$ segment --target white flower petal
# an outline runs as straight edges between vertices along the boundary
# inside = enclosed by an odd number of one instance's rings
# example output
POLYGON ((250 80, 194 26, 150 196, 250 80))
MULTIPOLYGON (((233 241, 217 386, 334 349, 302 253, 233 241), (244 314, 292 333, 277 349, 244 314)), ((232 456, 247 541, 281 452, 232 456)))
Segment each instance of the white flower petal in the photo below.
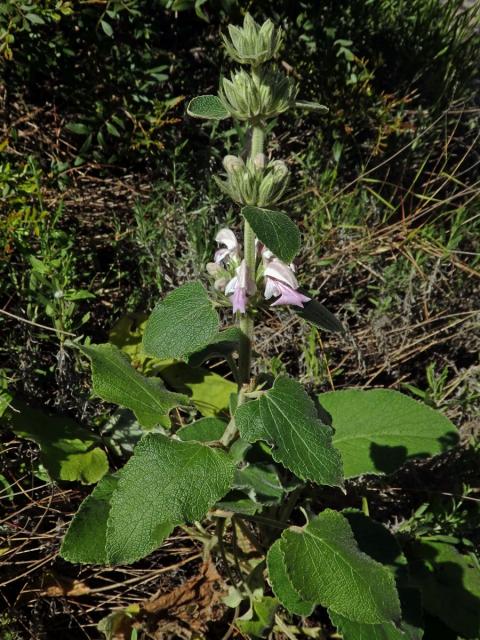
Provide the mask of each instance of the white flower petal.
POLYGON ((265 278, 265 287, 264 296, 267 300, 273 297, 276 297, 280 295, 278 288, 274 279, 270 278, 266 277, 268 278, 265 278))
POLYGON ((237 286, 238 280, 237 276, 235 276, 228 282, 225 288, 225 294, 227 295, 232 294, 235 290, 237 286))
POLYGON ((221 228, 215 237, 216 243, 222 244, 226 246, 229 252, 233 253, 238 250, 238 242, 236 237, 232 230, 228 228, 221 228))
POLYGON ((214 255, 214 262, 216 263, 220 263, 231 254, 228 248, 223 248, 218 250, 217 250, 214 255))
POLYGON ((286 284, 292 288, 297 289, 299 285, 297 280, 291 268, 287 265, 278 259, 274 257, 267 265, 265 269, 265 276, 269 277, 274 278, 286 284))

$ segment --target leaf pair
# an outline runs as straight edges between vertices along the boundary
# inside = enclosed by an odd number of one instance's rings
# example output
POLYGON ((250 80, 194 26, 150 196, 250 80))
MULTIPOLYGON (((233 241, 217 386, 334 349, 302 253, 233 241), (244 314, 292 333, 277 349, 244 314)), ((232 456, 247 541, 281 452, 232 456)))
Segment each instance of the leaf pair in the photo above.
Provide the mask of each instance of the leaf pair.
MULTIPOLYGON (((190 102, 187 109, 187 113, 191 116, 196 118, 210 120, 222 120, 230 117, 230 113, 225 107, 221 99, 215 95, 203 95, 193 98, 190 102)), ((318 103, 309 101, 297 101, 295 106, 300 109, 324 114, 328 112, 328 108, 318 103)))

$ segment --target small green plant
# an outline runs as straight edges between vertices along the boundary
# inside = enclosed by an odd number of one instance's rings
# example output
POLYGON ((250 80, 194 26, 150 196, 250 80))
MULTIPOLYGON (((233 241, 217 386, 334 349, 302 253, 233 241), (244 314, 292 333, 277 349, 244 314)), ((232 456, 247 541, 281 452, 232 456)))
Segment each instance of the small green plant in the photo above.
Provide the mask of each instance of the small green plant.
MULTIPOLYGON (((98 345, 73 343, 91 362, 94 395, 131 411, 145 432, 123 469, 104 475, 72 520, 61 547, 61 556, 73 563, 118 564, 137 561, 157 549, 177 526, 195 525, 205 538, 204 517, 216 520, 216 534, 207 547, 217 546, 232 581, 226 603, 239 611, 234 623, 243 635, 263 638, 273 625, 288 631, 284 615, 306 617, 321 609, 345 640, 384 638, 406 640, 421 638, 429 616, 465 638, 479 635, 480 573, 471 556, 450 542, 416 535, 398 536, 360 510, 339 508, 354 479, 365 474, 390 474, 411 458, 436 455, 457 444, 457 430, 446 417, 400 393, 385 389, 331 391, 312 399, 300 382, 283 373, 280 360, 273 363, 276 375, 257 372, 254 365, 256 329, 267 307, 285 306, 319 330, 343 332, 342 324, 299 283, 293 261, 301 250, 301 235, 290 215, 273 207, 282 201, 288 187, 288 164, 269 157, 266 134, 274 117, 300 110, 322 113, 327 109, 316 102, 297 101, 298 85, 274 65, 283 34, 269 21, 260 26, 248 15, 241 28, 231 28, 225 39, 227 53, 244 68, 223 79, 218 94, 195 97, 187 108, 192 117, 216 121, 232 118, 245 125, 247 145, 238 155, 226 155, 217 185, 240 208, 235 228, 221 227, 216 236, 218 248, 207 269, 212 285, 209 292, 200 281, 187 282, 167 295, 156 305, 136 340, 128 338, 98 345), (254 551, 244 555, 238 547, 239 533, 248 539, 254 551), (207 367, 216 360, 224 361, 224 378, 207 367), (233 322, 221 328, 219 311, 233 322), (222 388, 223 402, 214 402, 222 388), (214 383, 216 396, 207 395, 214 383)), ((309 345, 309 370, 316 376, 322 371, 312 366, 314 332, 309 345)))

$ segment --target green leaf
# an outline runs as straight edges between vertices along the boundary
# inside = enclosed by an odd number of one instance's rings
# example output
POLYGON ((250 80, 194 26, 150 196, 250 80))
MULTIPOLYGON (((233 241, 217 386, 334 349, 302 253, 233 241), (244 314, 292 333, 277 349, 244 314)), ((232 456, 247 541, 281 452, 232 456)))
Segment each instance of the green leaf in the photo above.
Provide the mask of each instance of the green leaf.
POLYGON ((192 99, 187 108, 187 114, 193 117, 210 120, 222 120, 226 118, 230 115, 217 95, 203 95, 192 99))
POLYGON ((278 377, 273 387, 258 399, 242 405, 236 411, 235 418, 241 437, 251 443, 261 440, 272 446, 272 455, 275 461, 279 462, 302 479, 332 486, 342 486, 342 465, 339 453, 331 444, 331 429, 320 421, 313 403, 300 383, 286 377, 278 377))
POLYGON ((190 355, 187 361, 190 366, 197 367, 207 360, 215 357, 223 358, 238 350, 243 335, 241 331, 238 327, 230 327, 218 333, 206 347, 190 355))
POLYGON ((252 228, 259 240, 281 260, 286 263, 290 263, 300 250, 300 233, 296 224, 285 213, 252 206, 247 206, 242 209, 242 214, 252 228))
POLYGON ((109 515, 111 498, 118 484, 118 475, 106 475, 100 481, 91 494, 82 503, 70 524, 61 546, 60 553, 61 557, 73 563, 105 564, 109 561, 106 552, 107 521, 109 515))
POLYGON ((382 524, 373 520, 362 512, 354 509, 346 509, 341 513, 348 521, 360 550, 381 564, 386 565, 399 580, 406 580, 408 574, 407 567, 407 561, 394 535, 382 524))
POLYGON ((391 473, 412 457, 427 457, 439 453, 456 444, 458 436, 454 426, 446 417, 427 406, 395 391, 381 389, 363 390, 352 389, 325 393, 318 397, 321 405, 332 417, 332 425, 335 430, 333 442, 342 455, 346 477, 353 477, 368 473, 376 474, 391 473))
POLYGON ((285 608, 291 613, 305 617, 310 616, 315 607, 315 603, 303 600, 294 588, 288 576, 283 555, 281 548, 281 541, 279 538, 270 548, 267 555, 267 563, 269 579, 273 591, 275 595, 285 608))
POLYGON ((217 503, 216 508, 224 511, 246 515, 254 515, 263 510, 263 505, 247 497, 243 491, 233 490, 228 493, 224 498, 217 503))
POLYGON ((265 505, 271 505, 278 504, 283 498, 285 491, 277 472, 273 465, 258 463, 250 463, 241 469, 236 469, 234 480, 233 487, 244 492, 253 500, 265 505))
POLYGON ((9 392, 5 391, 1 391, 0 394, 0 418, 2 417, 5 412, 8 408, 13 398, 13 397, 9 392))
POLYGON ((331 621, 339 630, 345 640, 420 640, 423 636, 420 594, 418 590, 407 587, 409 580, 407 561, 395 537, 381 524, 373 520, 358 510, 345 510, 341 513, 347 518, 360 550, 388 568, 395 577, 401 603, 402 615, 402 621, 398 624, 386 623, 374 625, 351 621, 336 613, 330 612, 331 621))
POLYGON ((161 369, 160 374, 169 386, 176 390, 189 396, 191 401, 204 416, 213 416, 219 414, 224 414, 228 411, 230 395, 237 392, 237 384, 217 374, 202 368, 193 368, 184 363, 174 363, 161 369))
POLYGON ((67 123, 66 128, 76 134, 81 135, 87 135, 91 132, 91 128, 87 125, 82 123, 67 123))
POLYGON ((300 109, 308 111, 312 111, 323 115, 329 112, 329 108, 326 106, 316 102, 310 101, 296 101, 295 106, 300 109))
POLYGON ((132 410, 142 426, 152 428, 159 424, 166 427, 170 426, 168 414, 171 409, 180 405, 189 405, 188 396, 168 391, 160 379, 144 377, 132 367, 127 356, 111 343, 87 346, 76 345, 91 361, 93 390, 95 394, 106 401, 114 403, 132 410))
MULTIPOLYGON (((345 329, 338 319, 322 304, 316 300, 313 299, 305 304, 303 308, 298 307, 294 307, 293 310, 298 316, 317 327, 331 332, 344 333, 345 329)), ((300 289, 301 293, 309 295, 307 291, 300 289)))
POLYGON ((401 614, 399 598, 396 590, 394 577, 390 571, 367 555, 360 551, 347 519, 341 514, 332 510, 326 510, 317 516, 303 529, 293 527, 283 532, 280 545, 287 573, 293 587, 303 600, 318 603, 351 620, 371 624, 387 622, 398 622, 401 614))
POLYGON ((122 470, 117 489, 113 495, 107 529, 106 555, 111 563, 132 562, 147 555, 157 548, 176 525, 203 519, 206 513, 229 489, 233 480, 234 464, 224 452, 198 443, 176 441, 159 434, 148 434, 136 447, 133 455, 122 470))
POLYGON ((71 419, 67 417, 52 414, 31 408, 19 400, 14 400, 9 411, 5 415, 4 420, 7 426, 17 435, 35 441, 40 447, 40 461, 46 469, 51 478, 63 481, 79 481, 83 484, 91 484, 97 482, 108 470, 108 462, 105 452, 98 446, 101 442, 99 437, 81 426, 71 419))
POLYGON ((25 17, 30 23, 38 25, 43 25, 45 24, 45 20, 39 15, 34 13, 27 13, 26 12, 25 17))
POLYGON ((251 610, 236 620, 236 625, 243 635, 259 638, 265 638, 273 625, 276 611, 278 607, 278 599, 267 596, 263 596, 260 600, 253 600, 253 605, 251 610))
POLYGON ((438 618, 463 638, 478 638, 480 634, 480 570, 478 564, 472 557, 460 553, 453 545, 433 540, 419 539, 407 548, 412 583, 421 590, 423 605, 426 611, 438 618))
POLYGON ((179 429, 176 434, 182 441, 214 442, 220 440, 227 426, 225 422, 215 417, 207 417, 196 421, 179 429))
POLYGON ((110 24, 104 20, 101 20, 100 23, 101 26, 103 31, 107 36, 111 37, 113 34, 113 30, 110 24))
POLYGON ((393 623, 373 624, 366 624, 353 621, 333 612, 328 612, 333 625, 337 628, 341 635, 343 640, 415 640, 422 637, 409 635, 406 631, 396 627, 393 623))
POLYGON ((195 282, 183 285, 166 296, 164 300, 157 304, 147 322, 143 338, 143 347, 146 355, 161 359, 170 358, 183 359, 190 354, 201 349, 210 343, 218 333, 218 316, 204 288, 200 283, 195 282))

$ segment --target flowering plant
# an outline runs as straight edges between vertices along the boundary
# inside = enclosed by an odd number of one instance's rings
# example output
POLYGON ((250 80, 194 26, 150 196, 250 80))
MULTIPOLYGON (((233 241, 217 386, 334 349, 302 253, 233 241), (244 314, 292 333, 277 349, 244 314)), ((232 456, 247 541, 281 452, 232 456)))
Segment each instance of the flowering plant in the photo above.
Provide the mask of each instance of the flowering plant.
MULTIPOLYGON (((269 21, 260 26, 247 14, 243 27, 230 27, 224 42, 228 56, 247 67, 222 80, 218 95, 194 97, 187 110, 192 117, 214 120, 236 118, 249 128, 248 148, 223 160, 224 176, 215 178, 220 190, 240 206, 243 242, 233 230, 223 226, 216 234, 217 249, 206 269, 213 282, 210 295, 201 282, 186 282, 159 302, 148 319, 132 363, 126 353, 113 344, 76 346, 91 360, 94 394, 132 411, 146 432, 121 470, 105 475, 77 512, 62 543, 61 556, 73 562, 117 564, 133 562, 156 550, 176 527, 194 524, 200 540, 209 533, 200 520, 217 523, 206 548, 213 553, 219 550, 231 579, 225 603, 235 609, 235 625, 245 635, 264 636, 275 623, 292 638, 283 615, 306 617, 321 609, 346 640, 378 639, 411 640, 422 638, 422 611, 443 618, 429 591, 433 579, 425 575, 433 554, 453 558, 446 541, 418 538, 405 540, 369 517, 366 499, 362 511, 344 507, 355 506, 358 493, 351 492, 352 480, 363 475, 390 473, 414 456, 436 455, 457 441, 456 430, 447 418, 408 397, 391 390, 343 390, 324 393, 313 400, 299 382, 288 376, 253 375, 252 363, 255 329, 264 307, 285 305, 306 321, 328 331, 344 332, 342 324, 321 304, 300 287, 293 262, 300 249, 300 233, 288 213, 270 208, 282 201, 289 184, 287 163, 270 157, 265 143, 266 121, 295 108, 324 112, 322 104, 296 101, 297 83, 274 66, 282 41, 282 32, 269 21), (204 365, 218 359, 225 361, 232 372, 227 374, 227 397, 221 407, 199 396, 198 390, 212 374, 204 365), (221 329, 217 308, 223 306, 233 324, 221 329), (172 423, 169 412, 181 407, 172 423)), ((464 624, 461 634, 468 638, 472 627, 464 624)))

